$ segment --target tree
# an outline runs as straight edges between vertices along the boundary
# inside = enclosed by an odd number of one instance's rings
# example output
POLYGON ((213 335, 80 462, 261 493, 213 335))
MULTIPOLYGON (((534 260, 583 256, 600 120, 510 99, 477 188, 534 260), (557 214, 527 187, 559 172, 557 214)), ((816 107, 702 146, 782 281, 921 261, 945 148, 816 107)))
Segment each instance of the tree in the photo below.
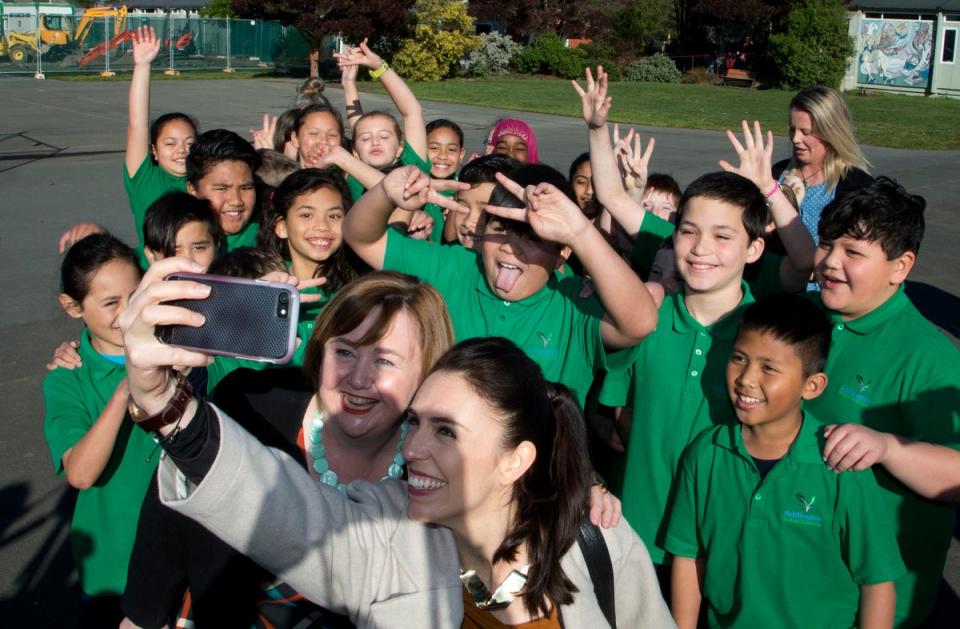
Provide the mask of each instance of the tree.
POLYGON ((413 36, 402 41, 400 49, 393 57, 393 66, 399 74, 412 80, 439 80, 450 75, 459 59, 479 46, 481 40, 474 34, 474 23, 461 0, 418 0, 414 6, 415 22, 413 36))
POLYGON ((236 17, 236 13, 231 9, 230 0, 212 0, 210 3, 200 9, 199 14, 204 17, 219 18, 231 18, 236 17))
POLYGON ((770 36, 770 56, 778 70, 781 82, 785 86, 796 89, 818 84, 837 87, 845 73, 849 58, 854 53, 854 44, 848 33, 845 5, 839 0, 803 0, 790 10, 784 21, 782 32, 770 36))
POLYGON ((301 0, 231 0, 230 7, 241 17, 276 21, 295 27, 307 42, 310 48, 310 76, 318 76, 319 49, 323 39, 329 35, 338 35, 358 41, 364 37, 370 36, 372 45, 381 52, 378 41, 396 36, 397 32, 404 32, 409 22, 409 10, 414 0, 366 0, 359 2, 352 0, 312 0, 308 3, 301 0))
POLYGON ((632 55, 643 53, 647 45, 655 42, 664 41, 674 26, 672 0, 639 0, 616 14, 613 18, 613 27, 611 31, 615 48, 623 54, 632 55))
POLYGON ((612 15, 627 6, 627 0, 512 0, 505 2, 498 0, 471 0, 468 7, 470 14, 479 20, 489 20, 498 22, 504 25, 508 34, 518 41, 527 41, 530 36, 550 32, 569 37, 583 37, 592 38, 603 34, 610 28, 612 15))

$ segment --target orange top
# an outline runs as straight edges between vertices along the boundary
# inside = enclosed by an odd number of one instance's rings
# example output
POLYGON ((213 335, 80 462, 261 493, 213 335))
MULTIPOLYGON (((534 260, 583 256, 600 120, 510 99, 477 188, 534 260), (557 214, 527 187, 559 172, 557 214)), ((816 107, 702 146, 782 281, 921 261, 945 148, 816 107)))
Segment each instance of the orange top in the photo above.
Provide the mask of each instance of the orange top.
POLYGON ((518 625, 508 625, 501 622, 491 613, 477 608, 465 587, 462 588, 464 612, 464 617, 461 629, 499 629, 515 627, 521 627, 525 629, 560 629, 560 624, 557 605, 552 606, 549 616, 518 625))

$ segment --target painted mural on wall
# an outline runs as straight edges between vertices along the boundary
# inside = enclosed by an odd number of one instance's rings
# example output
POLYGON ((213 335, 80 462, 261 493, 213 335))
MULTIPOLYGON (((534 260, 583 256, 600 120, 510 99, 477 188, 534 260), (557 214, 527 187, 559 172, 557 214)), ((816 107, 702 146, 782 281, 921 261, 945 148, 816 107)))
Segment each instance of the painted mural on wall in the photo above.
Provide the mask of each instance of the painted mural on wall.
POLYGON ((885 19, 863 19, 861 29, 861 45, 858 74, 858 83, 923 89, 929 84, 933 47, 933 23, 928 21, 885 19))

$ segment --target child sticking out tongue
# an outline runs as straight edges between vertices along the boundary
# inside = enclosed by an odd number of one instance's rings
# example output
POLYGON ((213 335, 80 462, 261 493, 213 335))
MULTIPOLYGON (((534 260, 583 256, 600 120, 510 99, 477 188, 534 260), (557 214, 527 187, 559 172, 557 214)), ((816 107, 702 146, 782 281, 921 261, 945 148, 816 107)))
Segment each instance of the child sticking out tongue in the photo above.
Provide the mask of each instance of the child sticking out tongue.
POLYGON ((497 289, 502 291, 508 293, 512 290, 522 273, 521 268, 501 262, 497 266, 497 272, 495 284, 497 289))

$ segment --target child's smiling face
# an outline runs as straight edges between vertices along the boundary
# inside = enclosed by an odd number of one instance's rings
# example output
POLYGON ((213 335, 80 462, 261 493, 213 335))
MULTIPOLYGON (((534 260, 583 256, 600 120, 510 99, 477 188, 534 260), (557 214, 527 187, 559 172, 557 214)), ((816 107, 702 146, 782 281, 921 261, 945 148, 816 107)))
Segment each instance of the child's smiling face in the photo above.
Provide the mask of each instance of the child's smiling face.
POLYGON ((183 119, 173 119, 164 124, 157 137, 156 143, 151 148, 152 154, 159 166, 172 175, 181 177, 186 175, 186 158, 190 148, 196 139, 196 135, 193 127, 183 119))
POLYGON ((438 127, 429 133, 427 139, 427 151, 431 166, 430 175, 435 178, 446 179, 454 176, 459 169, 465 154, 465 150, 460 143, 459 136, 450 127, 438 127))
POLYGON ((218 219, 221 228, 226 235, 239 233, 248 223, 252 215, 256 201, 254 177, 252 170, 246 162, 234 160, 227 160, 215 164, 198 182, 196 186, 188 183, 188 192, 199 198, 207 200, 218 219))
POLYGON ((815 253, 814 274, 821 287, 821 300, 826 307, 838 313, 846 320, 857 319, 873 311, 893 295, 909 274, 915 260, 915 253, 908 252, 890 261, 879 242, 863 240, 846 235, 834 240, 821 240, 815 253))
MULTIPOLYGON (((117 355, 123 353, 123 340, 118 321, 120 314, 125 310, 130 296, 136 289, 140 281, 140 272, 128 260, 112 259, 99 267, 90 278, 88 293, 78 305, 67 297, 68 304, 64 304, 69 315, 83 320, 90 333, 91 343, 95 350, 104 354, 117 355)), ((65 295, 60 295, 63 304, 65 295)))
POLYGON ((677 270, 683 279, 686 289, 696 293, 711 293, 730 288, 734 285, 739 286, 745 265, 758 259, 762 253, 764 244, 762 239, 751 240, 743 224, 743 209, 736 205, 707 197, 697 196, 689 199, 681 220, 674 234, 674 247, 677 270))
POLYGON ((552 274, 564 260, 563 250, 555 243, 541 240, 527 230, 517 234, 516 227, 509 222, 488 215, 483 221, 481 251, 487 283, 492 292, 505 301, 518 301, 533 295, 544 287, 552 274))
POLYGON ((739 421, 748 426, 755 427, 781 421, 796 421, 799 425, 801 401, 805 394, 808 378, 804 373, 802 360, 792 345, 768 332, 759 330, 741 330, 737 337, 727 365, 726 378, 728 393, 739 421))
POLYGON ((361 161, 375 168, 385 168, 394 164, 399 158, 404 149, 397 134, 394 120, 385 115, 373 115, 365 118, 357 123, 354 132, 354 152, 361 161))
POLYGON ((330 258, 342 246, 342 223, 345 213, 340 192, 327 186, 296 196, 284 219, 278 222, 274 230, 278 237, 287 241, 295 273, 299 277, 301 273, 311 278, 313 273, 296 272, 302 267, 312 267, 330 258))

